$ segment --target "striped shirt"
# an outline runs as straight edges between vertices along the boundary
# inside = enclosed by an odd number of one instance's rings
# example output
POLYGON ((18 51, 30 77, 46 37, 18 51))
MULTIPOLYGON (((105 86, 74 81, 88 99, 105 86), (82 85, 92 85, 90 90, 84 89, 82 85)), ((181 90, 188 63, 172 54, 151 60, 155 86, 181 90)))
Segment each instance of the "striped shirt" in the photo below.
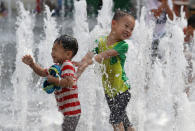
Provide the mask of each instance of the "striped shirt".
POLYGON ((55 90, 55 92, 54 92, 57 103, 58 108, 60 112, 62 112, 64 116, 75 116, 81 114, 81 109, 80 102, 78 98, 78 90, 76 82, 77 82, 77 78, 75 76, 75 69, 71 61, 65 60, 67 61, 64 61, 61 67, 61 78, 63 78, 67 76, 71 76, 73 77, 74 83, 72 87, 68 87, 64 88, 61 87, 59 90, 55 90))

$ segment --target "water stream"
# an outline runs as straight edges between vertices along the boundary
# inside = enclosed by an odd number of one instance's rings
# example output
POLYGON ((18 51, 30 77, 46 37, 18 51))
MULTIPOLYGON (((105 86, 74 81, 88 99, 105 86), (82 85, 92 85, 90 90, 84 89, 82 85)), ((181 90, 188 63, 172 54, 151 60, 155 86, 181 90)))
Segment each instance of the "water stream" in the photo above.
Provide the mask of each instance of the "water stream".
MULTIPOLYGON (((36 62, 46 68, 52 64, 51 51, 54 39, 62 33, 66 33, 72 35, 77 38, 79 45, 79 49, 78 53, 73 60, 80 60, 87 52, 96 46, 94 40, 103 35, 108 35, 110 29, 113 12, 112 13, 113 0, 104 0, 102 9, 99 12, 95 26, 91 26, 87 16, 86 5, 86 0, 74 1, 74 15, 73 19, 59 18, 51 17, 52 14, 46 5, 45 11, 41 16, 36 16, 24 8, 22 3, 18 1, 18 13, 15 20, 4 21, 0 19, 0 22, 5 25, 0 27, 1 38, 0 45, 0 80, 1 84, 0 99, 0 131, 53 131, 60 130, 60 126, 62 122, 63 117, 57 110, 54 95, 48 95, 42 89, 42 83, 45 78, 40 78, 32 72, 33 71, 21 62, 22 55, 31 54, 36 62), (9 24, 14 25, 14 29, 11 28, 9 32, 4 34, 5 27, 9 24)), ((183 14, 181 18, 167 22, 167 32, 165 36, 160 42, 160 52, 163 57, 152 65, 150 57, 153 29, 153 24, 149 25, 145 24, 145 8, 143 8, 140 17, 136 21, 136 26, 134 30, 133 35, 130 39, 126 40, 129 44, 129 50, 127 56, 127 61, 125 67, 126 73, 130 80, 131 86, 132 99, 127 108, 128 115, 135 127, 137 131, 195 131, 195 113, 193 112, 195 108, 195 91, 194 93, 195 82, 191 84, 191 90, 189 99, 184 91, 186 85, 184 81, 186 72, 187 61, 183 52, 183 47, 184 39, 183 29, 187 24, 183 14)), ((77 131, 112 131, 112 126, 108 123, 109 117, 109 109, 106 102, 101 82, 101 77, 98 69, 98 65, 94 64, 87 69, 80 78, 78 82, 79 92, 79 96, 81 103, 82 111, 82 115, 78 125, 77 131)), ((192 52, 193 64, 195 56, 192 52)), ((193 45, 195 40, 194 36, 193 45)), ((195 46, 193 47, 194 52, 195 46)))

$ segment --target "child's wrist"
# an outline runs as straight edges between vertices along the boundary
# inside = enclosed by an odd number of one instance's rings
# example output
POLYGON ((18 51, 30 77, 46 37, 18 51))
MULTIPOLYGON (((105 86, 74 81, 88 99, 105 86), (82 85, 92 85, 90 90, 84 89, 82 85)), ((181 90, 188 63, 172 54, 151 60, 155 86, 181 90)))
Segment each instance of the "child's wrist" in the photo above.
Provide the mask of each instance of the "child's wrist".
POLYGON ((47 77, 49 74, 48 69, 44 69, 44 71, 47 77))
POLYGON ((59 78, 58 76, 58 86, 60 86, 61 80, 60 76, 59 78))
POLYGON ((92 60, 92 63, 95 63, 96 61, 95 57, 98 55, 94 55, 91 60, 92 60))
POLYGON ((97 58, 98 57, 97 59, 99 59, 101 63, 101 61, 105 58, 103 57, 107 54, 105 52, 101 52, 103 53, 98 54, 97 58))
POLYGON ((33 61, 32 63, 28 65, 32 68, 33 67, 35 63, 33 61))

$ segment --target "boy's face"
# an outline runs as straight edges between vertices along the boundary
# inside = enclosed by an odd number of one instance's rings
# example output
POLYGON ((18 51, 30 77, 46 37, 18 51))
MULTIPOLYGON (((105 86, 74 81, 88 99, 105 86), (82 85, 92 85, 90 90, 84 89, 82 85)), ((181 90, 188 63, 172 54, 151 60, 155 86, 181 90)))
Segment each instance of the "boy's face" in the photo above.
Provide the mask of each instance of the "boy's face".
POLYGON ((64 60, 68 60, 69 59, 69 55, 68 52, 70 51, 67 51, 64 49, 62 44, 58 44, 57 42, 55 43, 54 43, 51 54, 52 58, 54 63, 58 63, 62 64, 64 60))
POLYGON ((112 29, 115 34, 114 33, 115 38, 116 36, 118 40, 123 40, 127 39, 131 36, 135 25, 135 21, 133 17, 129 16, 125 16, 123 17, 118 20, 113 20, 112 23, 112 29))

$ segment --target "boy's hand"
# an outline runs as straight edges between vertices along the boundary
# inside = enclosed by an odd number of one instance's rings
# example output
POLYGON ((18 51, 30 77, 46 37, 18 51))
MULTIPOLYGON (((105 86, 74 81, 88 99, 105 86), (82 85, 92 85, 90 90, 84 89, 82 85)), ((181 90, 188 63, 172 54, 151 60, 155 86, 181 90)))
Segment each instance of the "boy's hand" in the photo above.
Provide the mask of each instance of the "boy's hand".
POLYGON ((162 3, 161 8, 162 8, 166 9, 170 7, 169 6, 167 0, 163 0, 162 3))
POLYGON ((103 62, 102 61, 102 56, 99 54, 94 57, 95 61, 97 61, 99 63, 103 62))
POLYGON ((79 78, 80 76, 87 67, 88 67, 89 63, 87 61, 79 62, 74 62, 76 61, 72 62, 76 67, 78 67, 76 74, 76 77, 79 78))
POLYGON ((83 72, 88 66, 89 65, 93 64, 92 58, 94 54, 92 52, 88 52, 83 59, 79 62, 71 62, 77 67, 78 67, 76 74, 76 75, 78 79, 83 72))
POLYGON ((84 71, 88 66, 88 63, 86 62, 81 62, 83 63, 79 63, 81 64, 79 65, 77 70, 76 77, 79 78, 84 71))
POLYGON ((77 67, 80 68, 85 67, 92 64, 94 62, 91 60, 88 61, 78 62, 73 61, 72 63, 77 67))
POLYGON ((30 65, 29 66, 33 64, 34 62, 32 57, 30 56, 32 55, 25 55, 24 57, 23 55, 22 62, 25 63, 26 65, 30 65))
POLYGON ((86 62, 82 62, 79 67, 78 69, 84 71, 85 69, 89 64, 86 62))
POLYGON ((47 81, 50 83, 56 83, 56 78, 50 75, 47 76, 47 81))
POLYGON ((159 17, 163 11, 164 10, 168 10, 166 9, 170 7, 169 6, 167 2, 167 0, 161 0, 161 5, 157 8, 159 9, 152 9, 151 11, 154 15, 155 17, 159 17))
POLYGON ((81 64, 81 62, 72 61, 73 65, 76 65, 74 66, 79 67, 81 64))
MULTIPOLYGON (((74 82, 73 78, 70 76, 66 76, 68 77, 65 77, 67 84, 67 86, 71 87, 72 85, 73 87, 74 82)), ((63 80, 63 79, 62 78, 62 80, 63 80)), ((63 84, 63 83, 62 82, 62 84, 63 84)))
POLYGON ((74 81, 72 77, 68 76, 64 78, 61 79, 61 80, 58 78, 54 77, 50 75, 49 76, 48 74, 47 79, 48 82, 53 84, 57 86, 66 87, 72 87, 72 86, 74 83, 74 81))

